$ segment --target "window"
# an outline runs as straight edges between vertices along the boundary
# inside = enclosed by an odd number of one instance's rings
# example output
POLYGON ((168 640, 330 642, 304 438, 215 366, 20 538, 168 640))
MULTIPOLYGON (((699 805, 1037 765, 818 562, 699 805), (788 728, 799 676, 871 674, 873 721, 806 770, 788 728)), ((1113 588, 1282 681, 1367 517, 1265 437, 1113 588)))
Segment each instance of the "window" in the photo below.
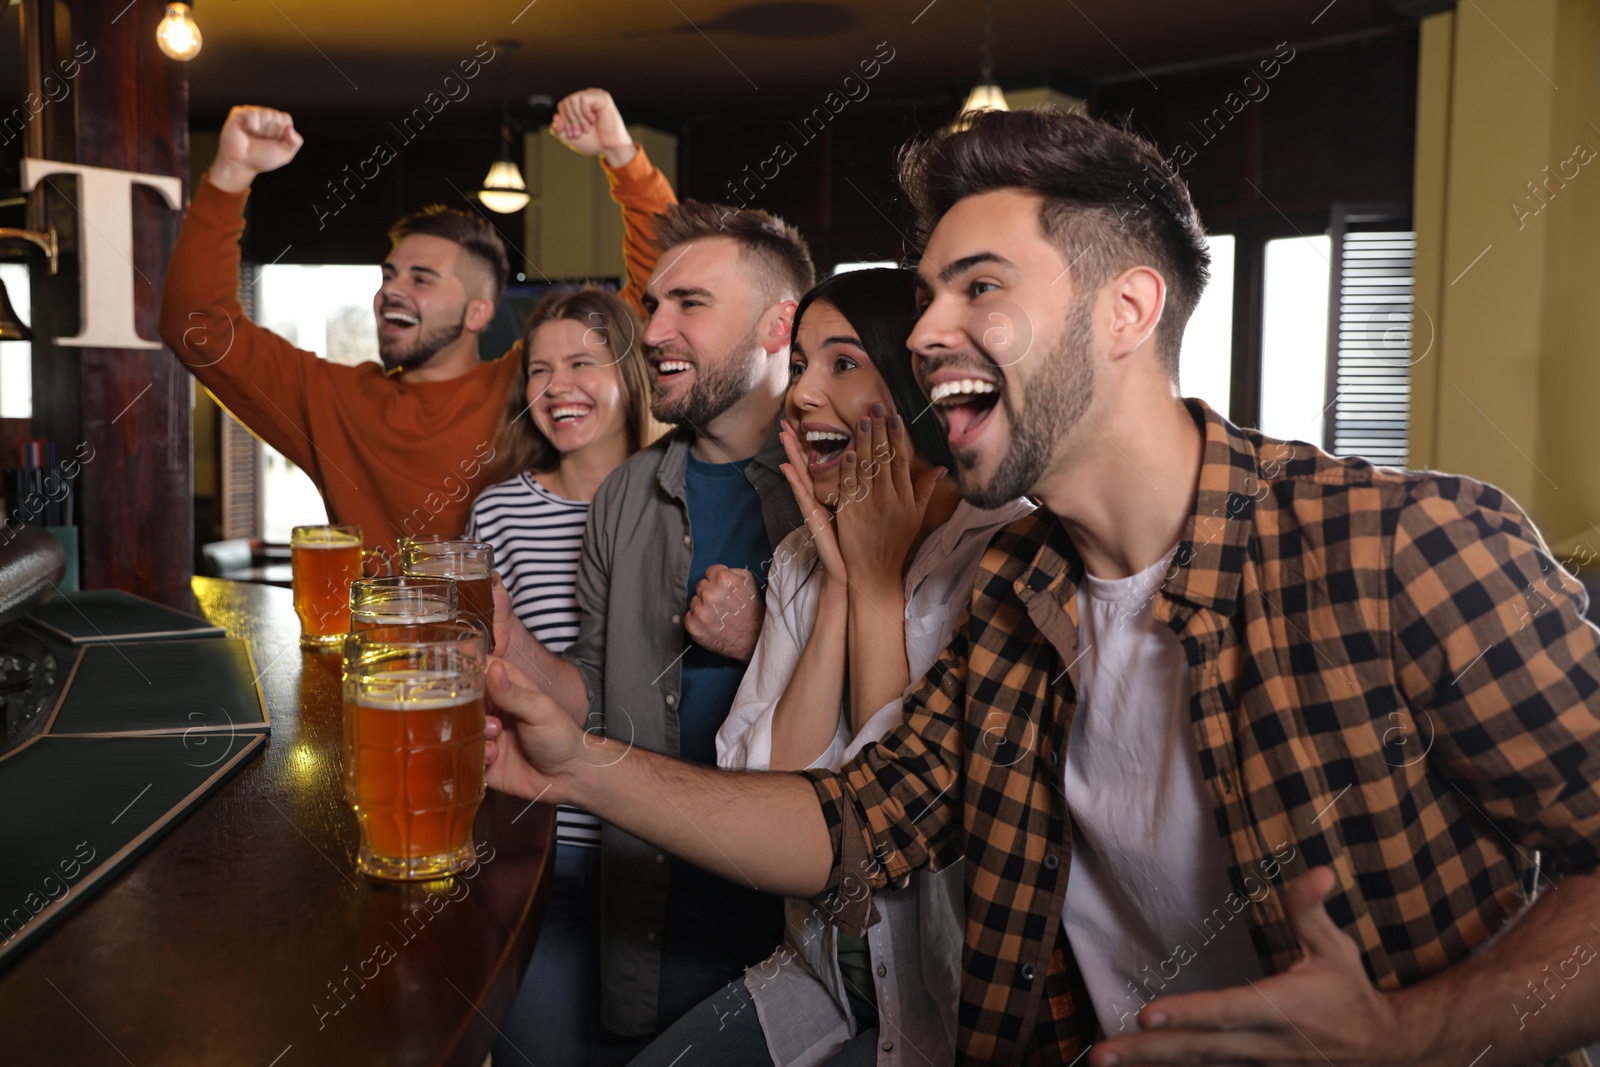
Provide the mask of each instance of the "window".
POLYGON ((1335 391, 1326 434, 1328 451, 1361 456, 1376 464, 1403 467, 1407 461, 1412 330, 1412 300, 1416 234, 1396 225, 1397 219, 1342 210, 1335 213, 1334 284, 1339 296, 1334 305, 1335 324, 1329 340, 1333 362, 1332 385, 1335 391))
POLYGON ((881 268, 895 268, 901 265, 893 260, 873 260, 871 261, 850 261, 838 263, 831 272, 835 275, 857 270, 881 268))
MULTIPOLYGON (((371 308, 373 296, 383 281, 378 266, 275 265, 261 267, 258 278, 256 322, 298 346, 338 363, 351 365, 378 360, 376 328, 371 308)), ((327 522, 327 514, 320 495, 307 475, 270 446, 263 446, 263 540, 276 543, 288 543, 293 526, 327 522)))
MULTIPOLYGON (((21 341, 0 342, 0 418, 32 418, 31 392, 31 342, 21 341)), ((31 291, 28 267, 25 263, 0 263, 0 279, 21 322, 31 326, 31 291)))
POLYGON ((1235 259, 1235 238, 1230 235, 1213 235, 1206 237, 1211 256, 1211 279, 1186 327, 1180 355, 1180 391, 1183 396, 1199 398, 1226 417, 1230 411, 1235 259))
POLYGON ((1273 239, 1266 242, 1262 307, 1260 412, 1259 429, 1267 436, 1322 444, 1326 399, 1330 262, 1330 239, 1327 235, 1273 239))

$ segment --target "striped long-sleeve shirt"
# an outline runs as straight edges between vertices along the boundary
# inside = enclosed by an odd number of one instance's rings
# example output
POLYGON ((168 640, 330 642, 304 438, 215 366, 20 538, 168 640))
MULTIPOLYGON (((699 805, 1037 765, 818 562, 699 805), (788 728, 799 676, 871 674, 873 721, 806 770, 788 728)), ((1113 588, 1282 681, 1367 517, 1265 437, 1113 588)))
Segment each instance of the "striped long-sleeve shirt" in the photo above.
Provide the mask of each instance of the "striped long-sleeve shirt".
MULTIPOLYGON (((553 652, 563 651, 577 636, 581 619, 574 585, 590 503, 565 499, 544 488, 527 472, 486 488, 477 498, 471 512, 469 536, 490 543, 494 548, 495 568, 509 592, 514 613, 537 639, 553 652)), ((557 839, 560 844, 600 847, 600 819, 574 808, 560 804, 557 809, 557 839)))

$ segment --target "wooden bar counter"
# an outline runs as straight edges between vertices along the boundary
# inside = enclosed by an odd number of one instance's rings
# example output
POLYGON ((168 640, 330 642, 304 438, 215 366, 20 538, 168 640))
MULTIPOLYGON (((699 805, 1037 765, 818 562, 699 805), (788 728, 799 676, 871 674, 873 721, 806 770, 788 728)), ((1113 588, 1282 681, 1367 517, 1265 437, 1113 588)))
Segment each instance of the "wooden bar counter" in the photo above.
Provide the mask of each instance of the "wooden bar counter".
MULTIPOLYGON (((268 747, 0 973, 0 1061, 11 1066, 133 1063, 138 1066, 458 1065, 479 1067, 514 996, 536 939, 553 852, 553 809, 490 791, 474 824, 480 862, 469 876, 413 885, 375 881, 356 873, 357 826, 342 793, 340 663, 337 654, 301 652, 289 590, 198 577, 167 602, 200 613, 250 643, 272 719, 268 747)), ((25 820, 27 811, 0 814, 25 820)))

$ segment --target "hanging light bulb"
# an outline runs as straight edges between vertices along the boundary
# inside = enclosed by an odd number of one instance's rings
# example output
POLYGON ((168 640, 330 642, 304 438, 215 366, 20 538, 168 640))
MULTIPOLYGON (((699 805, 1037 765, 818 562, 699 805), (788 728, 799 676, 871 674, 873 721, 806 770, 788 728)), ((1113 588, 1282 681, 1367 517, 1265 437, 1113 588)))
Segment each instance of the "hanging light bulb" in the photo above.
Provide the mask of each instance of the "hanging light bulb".
POLYGON ((202 48, 201 31, 193 19, 190 5, 186 3, 169 3, 166 8, 166 12, 157 29, 157 42, 162 52, 170 58, 181 61, 192 60, 202 48))
POLYGON ((1003 93, 998 84, 991 82, 983 82, 974 86, 962 109, 962 113, 990 110, 1005 111, 1009 109, 1003 93))
MULTIPOLYGON (((491 167, 476 195, 482 204, 491 211, 508 214, 519 211, 528 205, 530 199, 522 173, 513 158, 513 136, 507 92, 509 87, 510 65, 509 58, 502 65, 501 144, 500 158, 491 167)), ((496 41, 496 58, 514 53, 519 46, 516 40, 496 41)))
POLYGON ((978 83, 973 87, 952 127, 964 130, 970 123, 970 114, 986 110, 1005 111, 1009 109, 1002 91, 994 79, 993 46, 994 36, 992 0, 985 0, 984 11, 984 31, 980 49, 980 71, 978 83))
POLYGON ((492 165, 477 196, 487 209, 500 213, 513 213, 526 207, 530 200, 524 179, 516 163, 508 159, 501 159, 492 165))

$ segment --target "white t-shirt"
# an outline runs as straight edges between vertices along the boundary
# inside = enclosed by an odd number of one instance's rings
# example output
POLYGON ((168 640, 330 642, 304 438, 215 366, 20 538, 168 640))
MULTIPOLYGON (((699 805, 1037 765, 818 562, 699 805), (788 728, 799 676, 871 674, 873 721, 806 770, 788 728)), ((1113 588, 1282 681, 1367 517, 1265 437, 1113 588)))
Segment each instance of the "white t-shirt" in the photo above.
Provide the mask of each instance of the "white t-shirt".
POLYGON ((1262 975, 1243 913, 1230 911, 1225 854, 1201 777, 1189 716, 1188 663, 1175 633, 1154 617, 1151 605, 1172 557, 1126 579, 1106 580, 1087 575, 1078 593, 1080 686, 1063 775, 1065 797, 1074 821, 1070 871, 1063 911, 1064 926, 1103 1030, 1109 1036, 1137 1032, 1136 1012, 1157 997, 1240 985, 1262 975))

